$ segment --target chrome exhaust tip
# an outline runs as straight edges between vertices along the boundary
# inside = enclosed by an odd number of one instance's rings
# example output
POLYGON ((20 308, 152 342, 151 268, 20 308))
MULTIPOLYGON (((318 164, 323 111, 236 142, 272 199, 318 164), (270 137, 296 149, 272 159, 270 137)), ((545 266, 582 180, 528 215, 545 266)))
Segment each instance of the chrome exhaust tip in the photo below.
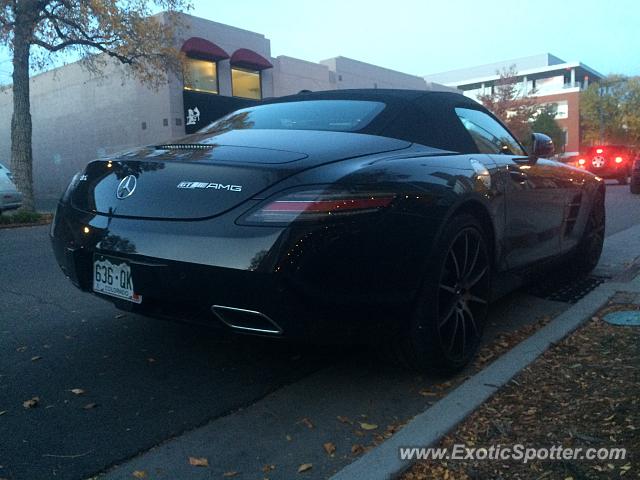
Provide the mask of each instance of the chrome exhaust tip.
POLYGON ((226 306, 214 305, 211 308, 212 313, 223 323, 232 329, 248 333, 268 335, 282 335, 283 329, 274 321, 266 315, 260 312, 256 311, 226 306))

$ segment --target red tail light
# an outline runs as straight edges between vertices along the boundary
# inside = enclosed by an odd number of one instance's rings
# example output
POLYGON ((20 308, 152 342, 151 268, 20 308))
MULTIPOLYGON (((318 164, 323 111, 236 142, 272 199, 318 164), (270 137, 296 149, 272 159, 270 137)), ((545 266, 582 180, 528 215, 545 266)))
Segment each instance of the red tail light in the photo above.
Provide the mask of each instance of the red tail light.
POLYGON ((619 164, 623 162, 623 158, 619 156, 615 157, 615 163, 618 163, 619 164))
POLYGON ((601 154, 603 153, 603 149, 602 148, 598 148, 597 150, 596 148, 596 152, 597 154, 601 154))
POLYGON ((581 157, 578 161, 579 166, 580 165, 584 165, 586 164, 586 160, 582 158, 581 157))
POLYGON ((241 223, 255 223, 288 224, 294 221, 301 221, 318 220, 335 217, 374 212, 390 205, 396 195, 384 193, 350 192, 331 192, 320 190, 309 190, 289 193, 267 201, 241 219, 241 223))

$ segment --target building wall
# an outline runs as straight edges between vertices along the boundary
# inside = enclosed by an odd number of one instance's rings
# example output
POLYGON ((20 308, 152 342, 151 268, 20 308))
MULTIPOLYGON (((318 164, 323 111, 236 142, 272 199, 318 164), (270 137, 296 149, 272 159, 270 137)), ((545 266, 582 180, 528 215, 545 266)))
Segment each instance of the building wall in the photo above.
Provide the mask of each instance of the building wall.
POLYGON ((568 114, 566 119, 555 119, 559 126, 567 131, 567 143, 565 146, 565 151, 567 155, 578 155, 580 150, 580 117, 579 113, 580 93, 578 90, 573 92, 534 97, 541 104, 566 101, 568 106, 568 114))
POLYGON ((336 89, 367 88, 391 88, 408 89, 427 90, 427 85, 425 80, 421 77, 408 74, 369 64, 356 60, 341 56, 321 61, 320 64, 325 65, 336 75, 336 89))
MULTIPOLYGON (((181 14, 182 22, 184 27, 177 37, 178 45, 182 45, 189 37, 201 37, 214 43, 231 55, 239 48, 246 48, 252 50, 267 59, 271 58, 270 41, 263 34, 257 33, 186 14, 181 14)), ((232 96, 231 77, 231 67, 229 59, 218 62, 218 70, 219 94, 227 96, 232 96)), ((270 69, 262 72, 262 89, 264 98, 274 96, 274 88, 273 73, 270 69)))
POLYGON ((304 89, 315 91, 330 90, 336 88, 335 77, 326 65, 306 61, 286 56, 280 56, 273 59, 274 95, 275 97, 295 94, 304 89))
MULTIPOLYGON (((89 73, 76 63, 32 77, 30 81, 33 131, 34 183, 36 197, 56 197, 63 191, 71 176, 89 161, 111 153, 150 143, 159 142, 183 132, 182 121, 182 110, 174 111, 175 102, 170 101, 169 90, 166 86, 155 91, 144 86, 134 79, 125 76, 121 66, 111 63, 97 76, 89 73)), ((9 164, 10 150, 10 123, 13 110, 11 88, 4 88, 0 95, 0 160, 9 164)))

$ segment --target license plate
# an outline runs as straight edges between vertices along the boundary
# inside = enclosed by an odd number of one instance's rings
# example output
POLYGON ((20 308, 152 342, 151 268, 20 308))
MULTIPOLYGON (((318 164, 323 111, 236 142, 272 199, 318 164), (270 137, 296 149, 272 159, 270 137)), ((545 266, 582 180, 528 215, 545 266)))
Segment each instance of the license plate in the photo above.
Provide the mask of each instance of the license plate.
POLYGON ((135 293, 131 267, 128 262, 122 259, 97 254, 94 255, 93 276, 93 290, 95 292, 126 300, 133 302, 138 304, 142 302, 142 296, 135 293))

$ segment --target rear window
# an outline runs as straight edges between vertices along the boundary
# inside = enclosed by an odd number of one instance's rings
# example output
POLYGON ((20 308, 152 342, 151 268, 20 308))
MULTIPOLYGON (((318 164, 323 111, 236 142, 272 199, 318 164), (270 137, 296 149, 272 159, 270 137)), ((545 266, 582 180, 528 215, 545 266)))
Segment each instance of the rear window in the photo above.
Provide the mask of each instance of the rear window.
POLYGON ((386 107, 383 102, 351 100, 309 100, 261 105, 238 110, 214 122, 200 131, 200 133, 215 133, 237 129, 311 130, 318 130, 342 132, 349 132, 361 130, 365 127, 386 107))

